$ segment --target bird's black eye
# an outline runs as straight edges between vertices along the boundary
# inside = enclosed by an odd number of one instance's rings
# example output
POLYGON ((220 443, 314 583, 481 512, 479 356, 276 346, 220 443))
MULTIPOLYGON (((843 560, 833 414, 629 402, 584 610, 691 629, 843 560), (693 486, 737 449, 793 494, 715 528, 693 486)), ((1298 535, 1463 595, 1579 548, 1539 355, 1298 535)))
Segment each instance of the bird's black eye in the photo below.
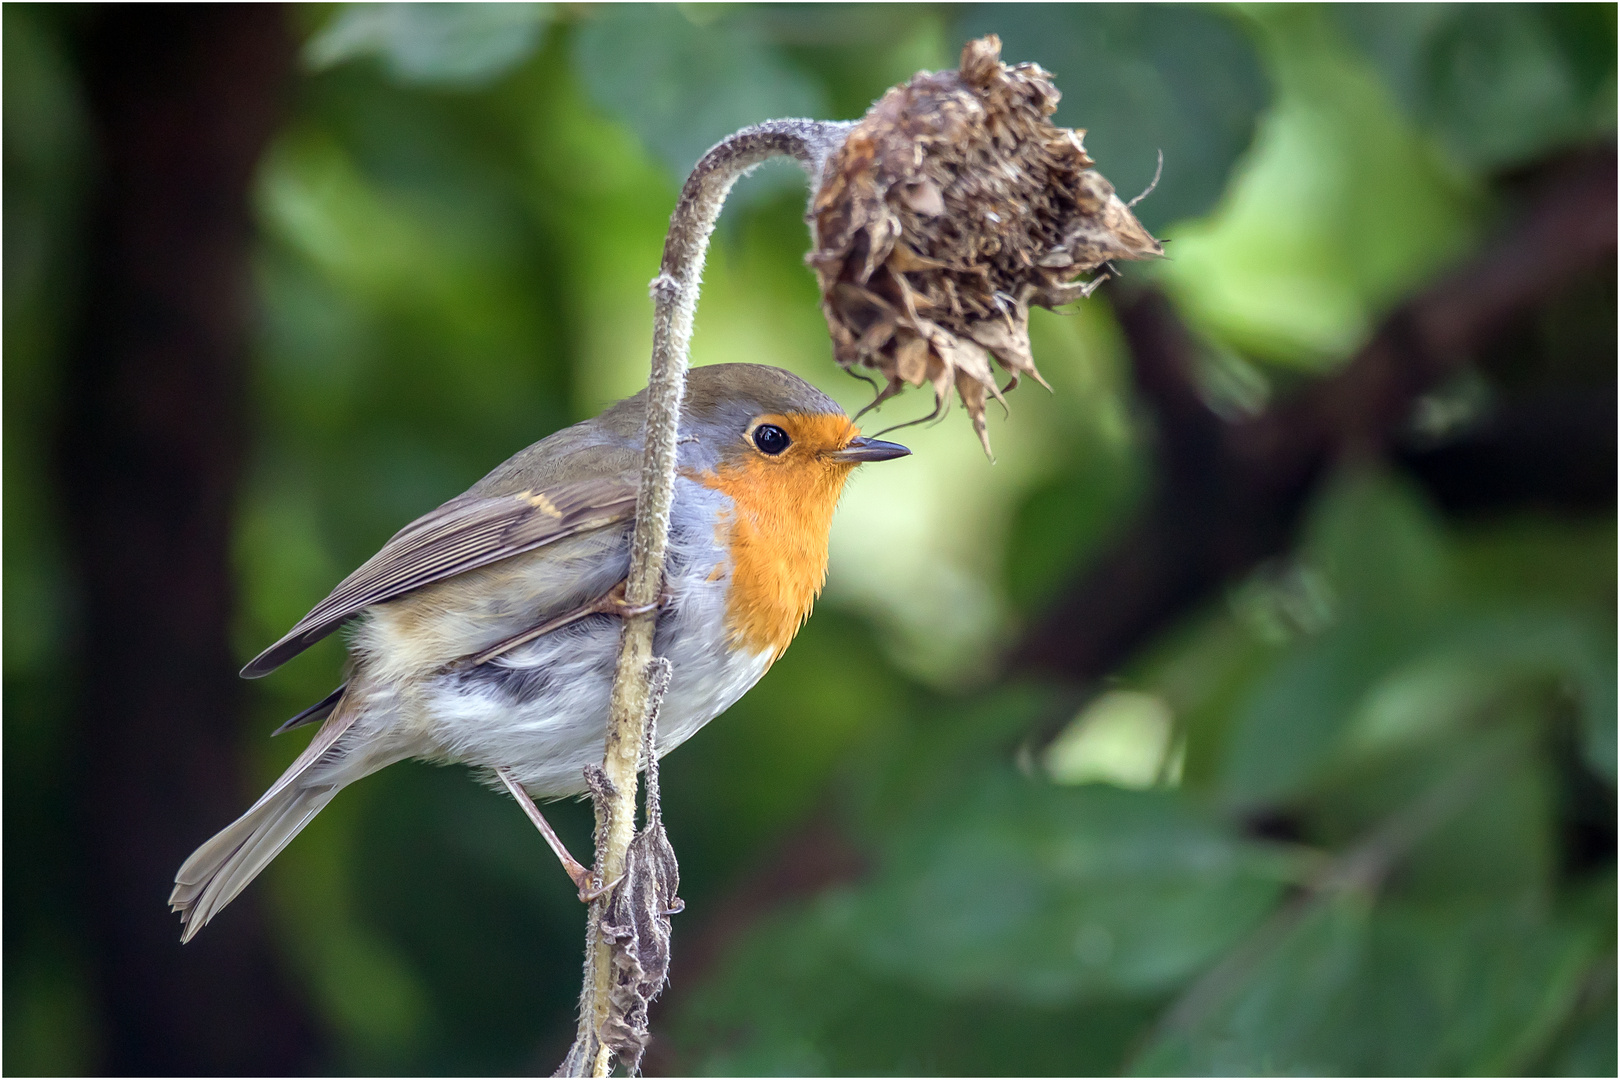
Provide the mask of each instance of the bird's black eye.
POLYGON ((768 455, 778 455, 787 449, 791 442, 790 438, 784 430, 778 426, 770 424, 762 424, 755 428, 752 436, 754 444, 762 452, 768 455))

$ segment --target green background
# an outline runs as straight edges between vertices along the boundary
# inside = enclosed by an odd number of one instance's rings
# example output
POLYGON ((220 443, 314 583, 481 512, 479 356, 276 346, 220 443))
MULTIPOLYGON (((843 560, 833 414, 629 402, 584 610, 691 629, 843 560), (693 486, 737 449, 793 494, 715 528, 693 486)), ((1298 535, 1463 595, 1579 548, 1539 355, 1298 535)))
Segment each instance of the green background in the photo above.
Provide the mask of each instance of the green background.
MULTIPOLYGON (((856 476, 834 526, 830 585, 797 643, 751 694, 665 763, 665 808, 687 902, 649 1070, 701 1073, 1613 1073, 1615 1068, 1615 536, 1613 511, 1449 516, 1387 462, 1348 462, 1313 497, 1299 546, 1186 614, 1100 686, 1071 687, 1003 674, 1019 632, 1129 516, 1152 477, 1148 425, 1106 300, 1032 317, 1035 356, 1054 393, 1025 385, 990 422, 998 462, 987 463, 961 414, 902 435, 916 455, 856 476), (823 888, 792 887, 794 863, 831 848, 823 888), (1047 751, 1029 733, 1073 716, 1070 733, 1047 751), (1392 851, 1379 838, 1418 820, 1392 851)), ((1615 17, 1613 6, 600 6, 312 6, 291 11, 303 53, 290 112, 257 170, 252 453, 233 540, 242 597, 234 646, 244 661, 281 633, 401 525, 467 486, 511 452, 640 388, 649 356, 651 278, 680 178, 707 146, 738 126, 781 114, 849 118, 915 70, 951 67, 965 39, 997 31, 1008 61, 1039 60, 1065 91, 1057 122, 1083 128, 1099 168, 1127 195, 1145 187, 1163 149, 1164 182, 1138 209, 1172 257, 1125 273, 1165 288, 1204 346, 1200 386, 1216 407, 1243 416, 1344 363, 1392 305, 1471 252, 1504 215, 1509 179, 1561 150, 1614 137, 1615 17)), ((584 912, 519 812, 461 770, 408 763, 346 790, 253 886, 266 896, 280 953, 329 1038, 334 1073, 548 1073, 569 1043, 584 912)), ((99 1009, 77 905, 64 903, 74 584, 59 552, 48 450, 73 304, 88 147, 72 12, 5 6, 5 1072, 77 1073, 97 1070, 99 1009)), ((869 390, 835 370, 808 269, 802 177, 775 165, 740 184, 715 239, 697 322, 693 362, 759 361, 791 368, 857 409, 869 390)), ((343 648, 335 637, 254 687, 240 736, 254 797, 305 741, 264 735, 336 684, 343 648)), ((1543 326, 1543 344, 1613 396, 1613 274, 1571 321, 1543 326)), ((1543 373, 1529 360, 1460 378, 1427 400, 1445 438, 1543 373)), ((588 807, 566 803, 552 818, 577 853, 588 850, 588 807)), ((878 419, 896 423, 928 408, 904 396, 878 419)))

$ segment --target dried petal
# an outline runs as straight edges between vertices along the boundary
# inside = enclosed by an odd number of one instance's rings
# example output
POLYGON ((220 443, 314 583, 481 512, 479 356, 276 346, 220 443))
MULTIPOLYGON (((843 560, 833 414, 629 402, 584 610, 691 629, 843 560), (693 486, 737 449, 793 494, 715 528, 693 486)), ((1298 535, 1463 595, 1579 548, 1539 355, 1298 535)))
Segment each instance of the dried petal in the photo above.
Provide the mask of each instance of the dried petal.
POLYGON ((946 211, 943 196, 937 185, 925 178, 903 185, 900 189, 900 198, 909 208, 924 216, 930 217, 939 216, 946 211))
POLYGON ((920 386, 926 377, 929 346, 926 340, 919 336, 912 335, 895 350, 895 374, 901 380, 914 386, 920 386))

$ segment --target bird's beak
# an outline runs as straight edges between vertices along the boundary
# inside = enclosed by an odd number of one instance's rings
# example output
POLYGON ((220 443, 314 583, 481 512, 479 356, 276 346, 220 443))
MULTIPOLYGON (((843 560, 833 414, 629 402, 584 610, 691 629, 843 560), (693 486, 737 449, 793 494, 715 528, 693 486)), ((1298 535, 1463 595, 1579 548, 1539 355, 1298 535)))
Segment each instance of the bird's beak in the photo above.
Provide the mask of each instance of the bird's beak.
POLYGON ((829 459, 837 463, 854 464, 888 460, 911 455, 910 449, 900 444, 864 437, 856 437, 844 447, 828 455, 829 459))

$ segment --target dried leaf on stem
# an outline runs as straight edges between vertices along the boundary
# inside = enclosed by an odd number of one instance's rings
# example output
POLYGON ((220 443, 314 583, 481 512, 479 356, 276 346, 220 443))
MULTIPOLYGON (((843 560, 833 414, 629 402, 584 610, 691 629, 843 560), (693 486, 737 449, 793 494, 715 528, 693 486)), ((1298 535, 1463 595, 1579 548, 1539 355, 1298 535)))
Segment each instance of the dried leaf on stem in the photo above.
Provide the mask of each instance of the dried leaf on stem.
POLYGON ((649 1007, 667 982, 670 956, 671 918, 685 907, 678 898, 679 874, 677 860, 662 823, 655 742, 658 713, 671 676, 669 660, 659 657, 650 664, 652 685, 644 748, 647 790, 644 823, 628 847, 625 876, 613 893, 601 922, 601 933, 612 949, 613 983, 609 998, 609 1014, 601 1032, 604 1044, 623 1062, 629 1075, 637 1075, 650 1035, 648 1024, 649 1007))

